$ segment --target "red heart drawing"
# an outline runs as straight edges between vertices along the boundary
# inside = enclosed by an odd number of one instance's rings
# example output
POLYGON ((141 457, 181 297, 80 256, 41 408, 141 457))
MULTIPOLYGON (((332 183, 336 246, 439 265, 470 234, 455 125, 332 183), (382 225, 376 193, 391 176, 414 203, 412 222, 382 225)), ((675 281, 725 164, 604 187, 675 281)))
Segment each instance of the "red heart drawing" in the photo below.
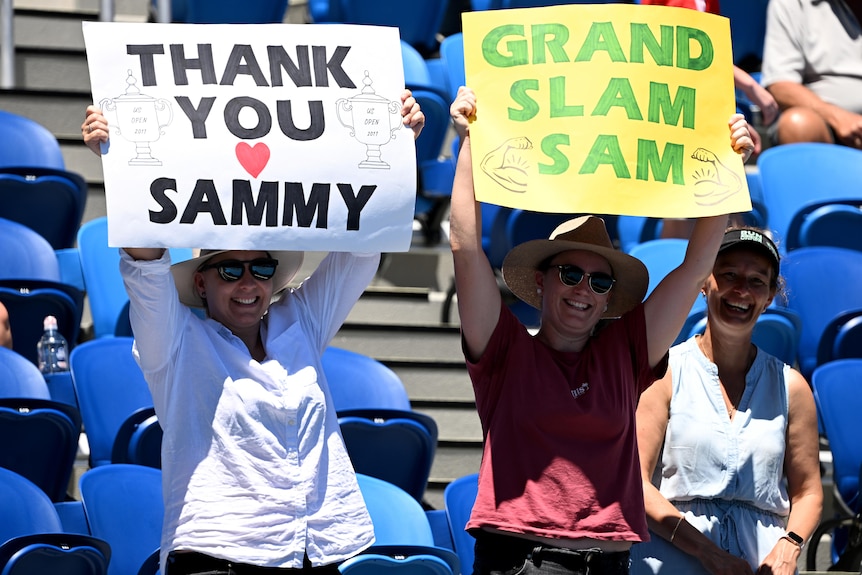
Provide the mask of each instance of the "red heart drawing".
POLYGON ((235 148, 236 156, 242 166, 253 178, 257 178, 267 164, 270 157, 270 151, 267 145, 263 143, 259 143, 252 146, 245 142, 239 142, 235 148))

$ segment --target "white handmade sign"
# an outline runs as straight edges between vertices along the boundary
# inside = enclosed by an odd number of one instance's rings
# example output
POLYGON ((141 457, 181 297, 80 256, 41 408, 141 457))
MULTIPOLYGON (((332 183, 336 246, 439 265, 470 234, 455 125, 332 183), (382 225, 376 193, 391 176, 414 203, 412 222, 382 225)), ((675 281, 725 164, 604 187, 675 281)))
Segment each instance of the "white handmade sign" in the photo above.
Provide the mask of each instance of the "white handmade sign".
POLYGON ((396 28, 340 25, 193 25, 84 22, 83 26, 94 101, 108 119, 111 137, 102 154, 109 226, 109 244, 115 247, 193 247, 227 249, 279 249, 335 251, 406 251, 410 244, 416 185, 415 150, 412 131, 402 125, 400 110, 404 83, 399 34, 396 28))

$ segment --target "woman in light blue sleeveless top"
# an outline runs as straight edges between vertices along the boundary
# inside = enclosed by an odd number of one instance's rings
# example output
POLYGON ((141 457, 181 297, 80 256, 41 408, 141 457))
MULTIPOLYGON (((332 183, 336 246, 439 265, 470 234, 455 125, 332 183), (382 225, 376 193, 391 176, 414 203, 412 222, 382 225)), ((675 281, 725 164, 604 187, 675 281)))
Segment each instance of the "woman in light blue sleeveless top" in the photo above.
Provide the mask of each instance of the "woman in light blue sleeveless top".
POLYGON ((643 394, 637 411, 638 437, 651 542, 633 546, 631 574, 696 574, 753 573, 764 564, 775 574, 793 575, 804 544, 819 523, 822 506, 816 415, 811 389, 800 373, 750 343, 756 320, 772 301, 778 288, 779 255, 773 243, 757 230, 737 229, 726 232, 713 272, 702 289, 707 299, 708 319, 706 331, 671 349, 668 374, 643 394))

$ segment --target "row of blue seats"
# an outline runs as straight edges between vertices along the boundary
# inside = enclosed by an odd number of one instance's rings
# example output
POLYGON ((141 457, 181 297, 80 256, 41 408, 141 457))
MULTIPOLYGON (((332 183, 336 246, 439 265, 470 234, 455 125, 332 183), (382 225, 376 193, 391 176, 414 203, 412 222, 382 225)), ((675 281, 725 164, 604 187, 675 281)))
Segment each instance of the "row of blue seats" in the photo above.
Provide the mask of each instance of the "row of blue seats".
MULTIPOLYGON (((70 355, 70 372, 43 376, 31 362, 13 351, 0 347, 0 407, 9 408, 0 417, 4 425, 31 425, 30 432, 14 434, 28 439, 0 450, 0 465, 16 460, 28 470, 25 475, 38 484, 55 500, 62 500, 77 450, 79 432, 83 423, 89 448, 89 466, 97 467, 113 463, 134 463, 159 468, 162 432, 154 412, 152 397, 143 375, 132 354, 132 337, 115 337, 88 341, 75 348, 70 355), (36 409, 55 410, 47 415, 48 427, 38 427, 36 409), (40 453, 49 448, 53 450, 51 457, 26 457, 30 453, 40 453), (42 429, 48 436, 40 436, 37 429, 42 429)), ((438 435, 436 421, 427 415, 413 411, 405 388, 396 373, 383 364, 365 355, 330 346, 323 354, 324 372, 349 454, 357 471, 387 480, 406 490, 418 501, 422 501, 435 456, 438 435)))
MULTIPOLYGON (((5 520, 0 529, 0 564, 8 562, 9 573, 62 572, 61 568, 78 563, 91 566, 79 573, 108 575, 156 573, 162 511, 160 471, 142 466, 117 464, 88 470, 80 479, 81 501, 52 502, 42 490, 13 472, 0 469, 0 509, 5 520), (16 571, 16 560, 24 565, 27 558, 32 562, 16 571)), ((456 479, 445 490, 445 509, 426 511, 408 494, 386 482, 360 475, 360 485, 374 523, 377 544, 364 555, 345 563, 341 572, 352 575, 366 573, 363 568, 382 569, 381 561, 405 568, 418 569, 418 559, 397 565, 406 558, 431 556, 440 560, 425 559, 429 575, 468 573, 473 559, 473 539, 464 529, 477 493, 476 474, 456 479)), ((817 368, 812 379, 818 411, 824 420, 833 456, 833 474, 836 493, 845 507, 843 521, 857 508, 859 468, 862 463, 862 445, 858 441, 858 414, 862 406, 862 396, 856 388, 862 377, 862 359, 835 361, 817 368)), ((823 527, 835 528, 840 523, 830 520, 823 527)))
MULTIPOLYGON (((162 509, 160 471, 142 466, 118 464, 88 470, 80 479, 81 502, 52 503, 42 490, 14 473, 0 469, 0 509, 5 520, 0 529, 0 564, 8 562, 9 575, 37 572, 61 572, 61 568, 78 563, 85 566, 78 572, 93 575, 156 574, 162 509), (13 559, 27 566, 16 569, 13 559)), ((470 572, 473 561, 473 539, 464 529, 477 494, 478 478, 475 474, 456 479, 444 490, 445 509, 425 511, 409 494, 382 480, 360 475, 359 481, 374 524, 377 543, 364 554, 345 563, 340 570, 346 575, 362 575, 383 569, 432 575, 453 575, 470 572)), ((824 422, 832 453, 835 494, 842 507, 839 519, 826 521, 815 533, 814 548, 822 535, 846 523, 857 512, 862 446, 858 440, 858 414, 862 406, 862 396, 856 387, 862 378, 862 359, 837 360, 816 368, 812 380, 818 412, 824 422)), ((809 555, 809 569, 814 569, 814 555, 809 555)))
MULTIPOLYGON (((84 575, 153 575, 159 572, 159 551, 163 508, 161 470, 139 465, 117 464, 90 469, 82 474, 79 481, 81 501, 52 502, 39 487, 15 472, 0 468, 0 513, 5 518, 0 527, 0 567, 9 575, 40 573, 74 573, 84 575)), ((343 575, 365 575, 381 571, 417 575, 457 575, 471 572, 460 566, 472 566, 472 538, 463 530, 476 493, 476 475, 455 480, 446 490, 446 509, 426 511, 413 497, 395 485, 360 473, 357 478, 374 526, 376 543, 361 554, 344 562, 339 568, 343 575)))

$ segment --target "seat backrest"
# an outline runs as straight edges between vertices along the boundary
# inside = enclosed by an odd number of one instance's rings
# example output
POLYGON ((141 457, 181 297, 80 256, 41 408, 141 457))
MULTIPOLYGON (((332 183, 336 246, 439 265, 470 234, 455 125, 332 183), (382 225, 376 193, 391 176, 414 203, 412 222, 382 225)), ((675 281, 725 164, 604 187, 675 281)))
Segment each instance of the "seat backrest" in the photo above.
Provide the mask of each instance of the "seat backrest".
POLYGON ((87 535, 79 534, 51 533, 53 534, 40 534, 13 539, 0 546, 0 565, 4 565, 2 575, 60 574, 65 575, 107 575, 111 552, 110 548, 106 542, 87 535))
POLYGON ((407 392, 397 374, 384 364, 366 355, 329 345, 322 355, 322 365, 336 412, 352 409, 375 408, 385 408, 407 410, 411 408, 407 392))
POLYGON ((639 260, 647 267, 649 274, 649 282, 647 292, 648 297, 665 276, 683 262, 688 244, 687 240, 675 238, 649 240, 635 245, 628 253, 639 260))
POLYGON ((401 51, 405 86, 411 90, 419 88, 429 90, 433 90, 438 88, 433 85, 427 63, 419 51, 406 41, 401 39, 401 51))
POLYGON ((862 291, 848 287, 862 285, 862 252, 832 247, 808 247, 791 251, 781 261, 781 274, 785 277, 787 296, 787 307, 799 314, 802 320, 802 327, 798 351, 798 361, 801 373, 809 380, 816 364, 819 342, 830 321, 839 314, 862 307, 862 291), (824 281, 824 278, 835 277, 836 270, 840 270, 840 281, 824 281))
POLYGON ((42 374, 32 361, 13 350, 0 346, 0 397, 7 398, 28 398, 50 400, 51 396, 49 388, 42 374))
POLYGON ((62 531, 62 524, 55 508, 49 496, 37 485, 14 471, 0 467, 0 515, 3 519, 0 523, 0 541, 6 541, 13 538, 32 534, 58 532, 62 531))
POLYGON ((330 12, 330 16, 343 23, 376 25, 397 27, 402 38, 422 53, 427 54, 437 49, 437 36, 450 0, 414 0, 406 3, 396 2, 392 0, 377 0, 372 2, 367 0, 330 0, 330 3, 336 3, 338 7, 330 12))
POLYGON ((466 85, 463 38, 463 33, 455 33, 443 39, 440 45, 440 57, 448 74, 448 79, 449 101, 455 101, 459 87, 466 85))
POLYGON ((25 168, 7 168, 0 171, 0 216, 24 224, 42 235, 55 250, 74 247, 77 230, 82 221, 87 195, 87 184, 81 176, 73 172, 30 167, 25 168))
POLYGON ((270 23, 282 23, 287 9, 288 0, 258 0, 241 3, 231 0, 185 0, 187 5, 186 22, 198 24, 247 24, 270 23))
POLYGON ((0 300, 7 309, 10 321, 10 326, 13 336, 13 349, 34 363, 38 364, 37 344, 44 332, 43 323, 45 317, 51 315, 57 318, 58 330, 67 341, 69 350, 74 349, 80 329, 82 310, 66 292, 53 288, 43 288, 28 290, 22 290, 6 287, 0 287, 0 300))
POLYGON ((839 330, 836 336, 833 351, 834 359, 857 358, 862 358, 862 317, 857 316, 847 321, 839 330))
POLYGON ((836 359, 842 359, 854 357, 862 357, 862 347, 855 349, 847 349, 843 344, 839 351, 837 344, 838 333, 844 333, 844 343, 849 345, 862 324, 862 308, 848 310, 838 314, 829 320, 822 332, 818 344, 816 362, 817 367, 836 359))
POLYGON ((60 281, 60 271, 57 257, 53 248, 44 237, 34 230, 18 222, 0 217, 0 248, 3 254, 3 264, 0 268, 0 279, 29 279, 53 281, 60 281))
POLYGON ((138 410, 129 416, 122 424, 114 439, 111 458, 112 463, 127 463, 147 466, 161 469, 161 447, 163 436, 163 431, 152 407, 146 407, 138 410))
POLYGON ((478 474, 471 474, 454 479, 444 490, 444 505, 453 539, 455 551, 459 558, 463 573, 471 573, 474 561, 474 549, 475 539, 465 529, 475 502, 478 490, 478 474))
POLYGON ((362 554, 349 559, 340 565, 339 570, 342 575, 379 575, 383 574, 400 575, 457 575, 444 560, 432 555, 414 555, 406 557, 395 557, 377 554, 362 554))
POLYGON ((62 170, 66 168, 58 141, 50 131, 40 124, 28 118, 6 111, 0 110, 0 168, 30 166, 52 168, 62 170))
POLYGON ((376 541, 374 545, 405 545, 434 546, 433 534, 425 512, 419 502, 407 492, 397 486, 377 478, 357 473, 357 480, 373 523, 376 541))
POLYGON ((76 409, 66 404, 42 399, 0 398, 0 437, 7 438, 0 447, 0 467, 13 470, 39 486, 53 502, 65 501, 67 495, 67 489, 78 449, 81 421, 76 409))
POLYGON ((833 462, 833 478, 836 490, 847 505, 852 509, 859 510, 858 499, 860 467, 862 463, 862 442, 858 441, 862 433, 862 420, 859 416, 862 411, 862 394, 859 389, 862 384, 862 359, 845 359, 831 362, 816 368, 811 379, 817 408, 828 440, 833 462))
POLYGON ((114 335, 118 320, 128 298, 119 269, 119 256, 118 249, 108 247, 107 217, 100 217, 84 223, 78 230, 77 239, 82 269, 92 317, 95 336, 99 338, 114 335))
POLYGON ((132 414, 141 408, 153 406, 152 397, 140 368, 132 355, 132 337, 116 337, 90 340, 75 348, 70 355, 70 364, 73 381, 90 447, 90 464, 94 467, 110 463, 115 439, 124 421, 132 414))
MULTIPOLYGON (((119 331, 131 333, 128 327, 128 305, 129 299, 119 269, 120 254, 118 248, 108 247, 108 218, 103 216, 89 221, 81 225, 77 233, 77 241, 81 265, 93 322, 94 333, 97 338, 115 336, 119 331)), ((191 258, 193 254, 190 248, 170 248, 171 263, 177 263, 191 258)))
POLYGON ((164 508, 162 496, 161 471, 150 467, 126 464, 113 464, 90 469, 82 474, 79 483, 85 513, 93 535, 108 542, 113 553, 108 575, 120 575, 137 574, 140 568, 160 545, 164 508))
POLYGON ((424 495, 436 451, 437 426, 432 418, 409 411, 381 410, 352 410, 339 415, 340 430, 353 465, 356 472, 378 478, 398 486, 420 502, 424 495))
MULTIPOLYGON (((412 90, 413 97, 417 100, 426 118, 425 126, 420 136, 416 141, 416 151, 420 169, 423 163, 436 162, 441 155, 450 125, 448 105, 442 96, 434 91, 422 88, 417 88, 412 90)), ((451 183, 449 183, 449 194, 451 194, 451 183)))
POLYGON ((760 316, 755 324, 752 335, 752 341, 760 348, 791 366, 795 365, 800 337, 801 323, 797 324, 786 316, 774 313, 765 313, 760 316))
POLYGON ((810 210, 804 209, 797 213, 791 222, 787 248, 818 246, 829 246, 840 247, 862 251, 862 193, 862 189, 860 189, 860 197, 850 205, 844 204, 829 204, 817 207, 810 210), (798 226, 798 236, 794 235, 795 226, 798 226))
POLYGON ((779 250, 786 253, 785 244, 789 238, 789 227, 794 214, 808 205, 859 198, 862 194, 862 151, 834 144, 814 143, 797 143, 768 148, 761 153, 757 162, 763 193, 763 200, 768 211, 768 225, 774 234, 779 250))

